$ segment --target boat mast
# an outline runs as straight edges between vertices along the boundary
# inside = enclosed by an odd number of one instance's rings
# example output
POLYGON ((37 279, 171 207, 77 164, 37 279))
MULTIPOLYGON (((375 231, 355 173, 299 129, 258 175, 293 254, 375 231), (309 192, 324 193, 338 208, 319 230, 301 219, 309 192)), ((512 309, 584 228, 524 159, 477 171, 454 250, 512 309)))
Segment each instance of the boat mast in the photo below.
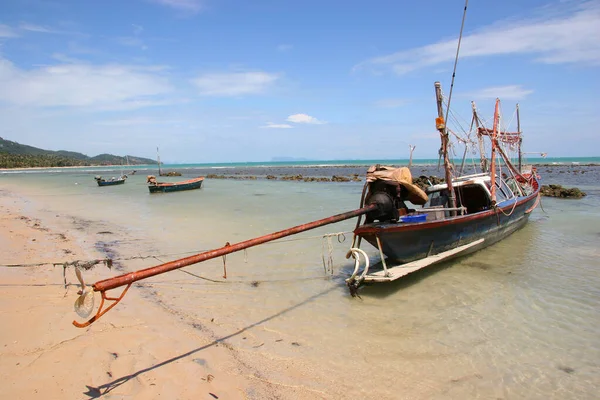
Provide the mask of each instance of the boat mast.
POLYGON ((496 172, 495 159, 496 155, 497 139, 499 119, 499 99, 496 99, 496 102, 494 116, 493 129, 491 141, 492 146, 491 153, 490 171, 491 173, 491 198, 494 205, 496 204, 496 187, 495 178, 496 172))
POLYGON ((410 153, 408 168, 412 166, 412 161, 413 153, 414 149, 415 151, 416 145, 409 145, 410 153))
MULTIPOLYGON (((444 118, 442 104, 443 100, 440 82, 435 82, 436 102, 437 102, 438 118, 436 118, 436 129, 440 132, 441 140, 441 150, 444 160, 445 178, 449 195, 449 204, 450 208, 456 208, 456 199, 453 186, 452 187, 451 167, 448 155, 448 149, 449 137, 444 118)), ((455 215, 455 211, 450 211, 452 217, 455 215)))
POLYGON ((159 172, 159 176, 162 176, 161 165, 161 163, 159 153, 159 149, 157 146, 157 160, 159 172))
POLYGON ((519 173, 522 173, 522 147, 521 149, 522 141, 520 123, 519 105, 517 102, 516 108, 517 128, 517 132, 519 136, 518 143, 518 169, 519 173))
POLYGON ((482 174, 483 173, 487 172, 487 160, 485 156, 484 141, 483 136, 480 131, 480 121, 478 116, 476 106, 474 101, 472 103, 473 118, 475 122, 477 130, 477 134, 479 146, 480 156, 480 162, 482 174))

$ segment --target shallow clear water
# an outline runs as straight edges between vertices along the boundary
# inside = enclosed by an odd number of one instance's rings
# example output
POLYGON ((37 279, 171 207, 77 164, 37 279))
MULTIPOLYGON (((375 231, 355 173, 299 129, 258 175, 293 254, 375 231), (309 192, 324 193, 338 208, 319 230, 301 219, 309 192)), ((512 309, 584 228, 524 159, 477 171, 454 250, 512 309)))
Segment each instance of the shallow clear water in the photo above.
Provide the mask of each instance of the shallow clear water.
MULTIPOLYGON (((329 244, 323 234, 352 231, 356 220, 350 220, 227 256, 227 280, 223 279, 223 262, 220 258, 149 279, 137 289, 217 339, 226 337, 241 363, 259 366, 265 377, 291 385, 304 385, 315 389, 315 397, 350 398, 504 398, 508 399, 595 398, 600 381, 600 286, 598 242, 600 238, 600 167, 540 168, 544 182, 579 187, 590 194, 582 200, 543 199, 526 227, 499 243, 468 257, 415 273, 397 282, 366 287, 360 292, 362 299, 351 298, 343 282, 354 265, 343 257, 351 244, 351 235, 331 237, 333 272, 324 269, 323 258, 327 261, 329 244)), ((177 193, 149 195, 143 175, 130 176, 125 185, 99 188, 93 180, 93 172, 68 171, 60 173, 32 174, 8 174, 0 176, 0 189, 23 193, 25 212, 43 217, 61 231, 74 235, 83 245, 109 252, 126 271, 144 268, 187 255, 233 243, 357 208, 363 183, 312 183, 263 180, 206 180, 201 190, 177 193), (153 255, 157 259, 130 259, 153 255)), ((413 175, 428 174, 430 169, 418 167, 413 175)), ((362 245, 376 261, 377 250, 362 245)), ((342 169, 322 173, 331 175, 352 170, 342 169)))

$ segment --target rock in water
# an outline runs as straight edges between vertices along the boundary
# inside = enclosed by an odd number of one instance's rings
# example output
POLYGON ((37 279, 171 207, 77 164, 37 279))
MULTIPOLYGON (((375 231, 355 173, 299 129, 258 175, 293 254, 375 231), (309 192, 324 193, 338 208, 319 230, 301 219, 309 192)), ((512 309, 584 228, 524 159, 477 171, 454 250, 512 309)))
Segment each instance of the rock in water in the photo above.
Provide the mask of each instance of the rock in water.
POLYGON ((540 191, 541 195, 549 197, 570 198, 581 198, 587 195, 586 193, 577 188, 563 188, 561 185, 552 184, 548 185, 542 185, 540 191))

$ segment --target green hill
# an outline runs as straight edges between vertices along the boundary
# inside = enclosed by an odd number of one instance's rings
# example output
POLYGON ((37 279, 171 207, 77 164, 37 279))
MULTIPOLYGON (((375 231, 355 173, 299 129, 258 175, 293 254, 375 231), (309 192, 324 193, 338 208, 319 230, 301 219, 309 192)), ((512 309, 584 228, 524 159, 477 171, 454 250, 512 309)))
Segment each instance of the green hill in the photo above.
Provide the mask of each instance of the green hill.
POLYGON ((102 154, 92 157, 76 152, 62 150, 58 151, 45 150, 11 141, 0 138, 0 168, 54 167, 81 166, 116 165, 124 165, 128 163, 132 165, 157 164, 155 160, 130 155, 124 156, 118 156, 110 154, 102 154))

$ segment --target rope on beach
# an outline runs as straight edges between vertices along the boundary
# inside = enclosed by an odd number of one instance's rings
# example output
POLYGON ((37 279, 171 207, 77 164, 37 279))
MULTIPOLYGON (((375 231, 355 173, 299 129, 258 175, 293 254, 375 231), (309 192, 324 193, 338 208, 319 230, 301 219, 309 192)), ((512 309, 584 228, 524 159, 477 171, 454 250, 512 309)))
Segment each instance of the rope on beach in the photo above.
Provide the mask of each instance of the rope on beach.
POLYGON ((64 266, 65 268, 69 266, 73 266, 87 270, 92 268, 98 264, 103 263, 109 268, 111 268, 113 264, 113 259, 96 259, 86 261, 82 260, 78 260, 69 262, 42 262, 38 263, 18 264, 0 264, 0 267, 14 268, 25 267, 39 267, 48 265, 57 266, 64 266))
POLYGON ((67 287, 66 273, 66 269, 70 266, 75 267, 76 274, 82 285, 82 291, 86 285, 83 283, 83 279, 81 275, 81 270, 89 270, 93 268, 99 264, 104 264, 111 270, 113 263, 113 259, 97 259, 95 260, 86 261, 78 260, 70 262, 66 262, 62 264, 63 268, 63 276, 65 288, 67 287))
POLYGON ((40 263, 18 264, 8 264, 0 265, 0 267, 15 268, 35 267, 39 267, 48 265, 57 266, 63 266, 63 278, 64 286, 66 289, 68 285, 66 276, 66 272, 67 268, 71 266, 75 268, 78 277, 81 282, 80 271, 83 270, 89 270, 93 268, 98 264, 102 264, 106 265, 109 269, 112 268, 113 260, 108 258, 106 259, 82 260, 78 260, 67 262, 48 262, 40 263))

